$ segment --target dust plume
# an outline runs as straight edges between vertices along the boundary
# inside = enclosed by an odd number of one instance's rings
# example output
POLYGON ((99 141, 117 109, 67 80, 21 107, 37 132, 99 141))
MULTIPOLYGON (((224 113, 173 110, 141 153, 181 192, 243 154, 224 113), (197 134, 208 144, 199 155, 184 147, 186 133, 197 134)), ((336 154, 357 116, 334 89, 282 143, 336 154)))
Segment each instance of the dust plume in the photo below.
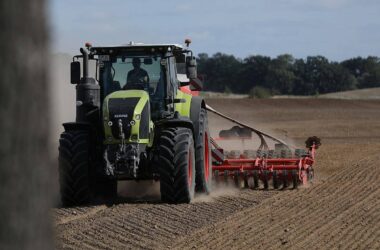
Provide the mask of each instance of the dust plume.
POLYGON ((146 200, 144 201, 160 200, 160 182, 158 181, 151 180, 147 180, 145 181, 118 181, 118 195, 123 198, 137 200, 146 200))
POLYGON ((212 184, 212 190, 210 194, 196 194, 194 198, 193 203, 213 202, 214 201, 219 197, 226 196, 233 196, 238 194, 239 193, 239 189, 229 182, 217 185, 214 181, 212 184))

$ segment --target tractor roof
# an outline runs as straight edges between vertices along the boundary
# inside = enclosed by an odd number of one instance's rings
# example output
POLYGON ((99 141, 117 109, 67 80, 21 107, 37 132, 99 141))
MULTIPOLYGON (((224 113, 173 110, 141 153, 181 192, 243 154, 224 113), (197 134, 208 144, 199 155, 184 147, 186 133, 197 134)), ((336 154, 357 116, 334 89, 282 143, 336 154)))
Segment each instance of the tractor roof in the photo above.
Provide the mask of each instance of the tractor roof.
POLYGON ((147 51, 151 52, 155 51, 160 52, 158 51, 166 52, 170 49, 172 51, 183 52, 187 51, 184 49, 182 45, 176 44, 147 44, 130 42, 130 43, 125 45, 111 46, 105 46, 91 47, 90 51, 96 54, 100 53, 109 52, 110 50, 122 52, 133 51, 147 51))

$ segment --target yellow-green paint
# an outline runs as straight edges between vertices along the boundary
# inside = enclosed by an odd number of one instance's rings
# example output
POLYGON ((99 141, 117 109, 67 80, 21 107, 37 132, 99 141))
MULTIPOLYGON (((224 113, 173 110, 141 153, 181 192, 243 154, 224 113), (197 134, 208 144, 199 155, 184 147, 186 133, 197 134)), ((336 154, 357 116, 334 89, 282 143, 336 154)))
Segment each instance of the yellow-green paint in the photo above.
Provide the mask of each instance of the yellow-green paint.
POLYGON ((190 117, 190 109, 191 105, 192 95, 188 94, 185 93, 179 90, 178 89, 176 96, 177 99, 183 99, 186 101, 183 103, 176 103, 175 106, 175 110, 178 111, 181 116, 190 117))
MULTIPOLYGON (((149 96, 147 92, 143 90, 123 90, 117 91, 112 93, 105 98, 103 106, 103 122, 105 133, 105 139, 104 144, 116 144, 121 143, 121 141, 113 137, 111 129, 108 125, 109 114, 108 111, 108 100, 115 98, 140 98, 134 110, 133 119, 135 122, 131 129, 131 137, 126 139, 126 143, 130 142, 141 143, 152 144, 150 138, 142 139, 139 138, 140 119, 136 121, 136 115, 141 115, 143 109, 145 105, 149 105, 149 96), (137 140, 131 140, 133 135, 137 135, 137 140)), ((153 124, 150 120, 149 128, 149 132, 153 131, 153 124)))
MULTIPOLYGON (((130 138, 126 138, 126 143, 142 143, 147 144, 152 147, 154 135, 154 124, 150 119, 149 124, 149 138, 145 139, 140 139, 139 136, 140 120, 135 119, 136 115, 141 115, 143 109, 145 105, 149 105, 149 96, 147 92, 143 90, 122 90, 120 91, 116 91, 107 96, 104 101, 103 106, 103 123, 105 135, 105 139, 104 144, 120 144, 122 140, 119 140, 113 137, 111 129, 108 125, 109 118, 108 105, 108 100, 115 98, 140 98, 134 110, 133 119, 135 122, 131 129, 131 134, 130 138), (131 140, 133 135, 137 135, 137 140, 131 140)), ((186 102, 176 103, 175 106, 175 110, 179 112, 180 115, 186 117, 190 117, 190 111, 192 96, 183 92, 178 89, 176 96, 177 99, 184 99, 186 102)))

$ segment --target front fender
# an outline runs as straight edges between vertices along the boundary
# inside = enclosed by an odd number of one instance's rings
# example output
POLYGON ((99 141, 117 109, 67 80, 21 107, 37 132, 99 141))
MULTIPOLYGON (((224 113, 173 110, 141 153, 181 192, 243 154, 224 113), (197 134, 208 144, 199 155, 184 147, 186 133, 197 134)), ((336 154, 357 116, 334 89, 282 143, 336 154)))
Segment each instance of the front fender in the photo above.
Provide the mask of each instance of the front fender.
POLYGON ((66 132, 67 131, 85 130, 92 131, 94 129, 93 125, 91 123, 83 122, 67 122, 62 124, 66 132))

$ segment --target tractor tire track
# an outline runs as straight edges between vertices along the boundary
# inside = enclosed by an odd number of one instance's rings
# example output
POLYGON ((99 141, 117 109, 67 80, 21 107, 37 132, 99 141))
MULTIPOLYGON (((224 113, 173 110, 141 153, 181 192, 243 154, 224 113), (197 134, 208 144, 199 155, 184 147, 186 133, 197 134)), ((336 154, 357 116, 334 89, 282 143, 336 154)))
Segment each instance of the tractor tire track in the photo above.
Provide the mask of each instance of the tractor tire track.
POLYGON ((230 215, 250 207, 259 205, 263 200, 265 200, 280 192, 268 192, 245 190, 238 195, 214 197, 206 198, 212 200, 207 202, 197 201, 192 204, 175 205, 163 204, 121 204, 106 208, 100 212, 91 214, 87 213, 86 219, 64 219, 65 223, 57 223, 56 227, 57 233, 57 248, 81 248, 85 249, 98 248, 110 249, 133 248, 142 248, 155 249, 160 248, 173 247, 172 243, 178 238, 183 237, 198 229, 225 219, 230 215))
MULTIPOLYGON (((367 204, 372 204, 368 211, 379 211, 380 187, 379 183, 380 171, 376 164, 380 159, 377 155, 360 161, 360 165, 351 164, 315 188, 300 190, 296 192, 289 192, 284 196, 275 196, 265 201, 259 207, 247 209, 231 216, 224 222, 202 230, 187 238, 177 244, 178 249, 203 248, 210 248, 214 249, 223 248, 242 248, 246 246, 260 249, 291 248, 301 249, 306 248, 317 249, 321 246, 340 247, 345 248, 351 246, 352 241, 348 240, 342 242, 342 238, 348 238, 344 234, 350 231, 354 234, 360 234, 360 232, 367 232, 367 238, 364 242, 375 242, 370 248, 379 244, 378 240, 380 236, 378 229, 379 225, 378 213, 370 213, 375 217, 370 220, 365 220, 363 209, 367 204), (364 221, 371 226, 365 227, 360 224, 364 221), (341 227, 337 226, 343 224, 341 227)), ((356 248, 367 249, 362 245, 356 245, 356 248)))

